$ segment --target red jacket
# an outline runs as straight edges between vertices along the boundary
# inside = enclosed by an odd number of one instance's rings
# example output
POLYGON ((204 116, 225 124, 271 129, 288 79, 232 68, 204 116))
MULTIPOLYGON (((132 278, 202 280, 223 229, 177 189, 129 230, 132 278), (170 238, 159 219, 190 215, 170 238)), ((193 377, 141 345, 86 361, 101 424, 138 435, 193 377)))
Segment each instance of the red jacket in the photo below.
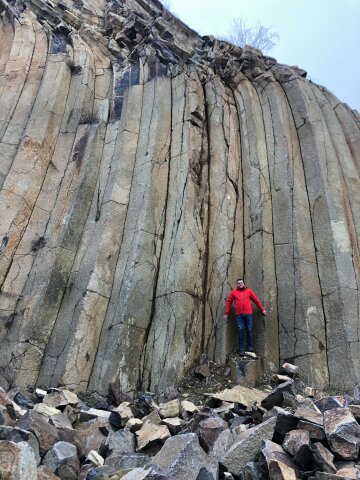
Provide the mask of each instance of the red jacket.
POLYGON ((236 289, 232 290, 227 299, 225 307, 225 315, 229 315, 231 305, 234 300, 235 303, 235 310, 236 314, 252 314, 252 309, 251 300, 255 303, 261 312, 265 310, 260 301, 250 288, 245 287, 244 289, 236 289))

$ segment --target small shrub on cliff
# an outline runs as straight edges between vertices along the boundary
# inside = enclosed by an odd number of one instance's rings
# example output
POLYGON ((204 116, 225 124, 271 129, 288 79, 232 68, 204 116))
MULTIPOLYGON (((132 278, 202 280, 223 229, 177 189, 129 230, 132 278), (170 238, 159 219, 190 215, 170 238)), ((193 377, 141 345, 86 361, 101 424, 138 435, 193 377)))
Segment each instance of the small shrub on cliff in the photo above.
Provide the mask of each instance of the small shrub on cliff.
POLYGON ((258 22, 252 26, 247 25, 243 18, 234 18, 231 26, 230 33, 227 40, 236 45, 243 47, 246 45, 259 49, 264 52, 269 52, 276 44, 279 38, 278 33, 271 31, 271 28, 266 27, 258 22))

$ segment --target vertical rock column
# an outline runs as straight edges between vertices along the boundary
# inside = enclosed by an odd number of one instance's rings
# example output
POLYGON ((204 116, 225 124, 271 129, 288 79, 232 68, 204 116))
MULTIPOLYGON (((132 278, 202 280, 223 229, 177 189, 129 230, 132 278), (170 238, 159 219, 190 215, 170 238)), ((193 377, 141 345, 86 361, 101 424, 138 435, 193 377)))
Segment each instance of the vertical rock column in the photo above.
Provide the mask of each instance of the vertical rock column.
MULTIPOLYGON (((97 345, 108 302, 109 289, 104 286, 88 288, 89 276, 98 274, 97 263, 100 249, 104 270, 113 269, 117 257, 111 258, 111 254, 118 244, 118 229, 104 230, 104 224, 101 218, 101 201, 109 172, 110 161, 113 151, 118 124, 104 124, 103 113, 95 106, 94 97, 97 82, 95 74, 99 60, 81 39, 74 37, 74 62, 77 70, 70 88, 63 128, 72 131, 79 121, 93 122, 88 124, 88 136, 82 135, 76 138, 73 159, 79 159, 81 147, 85 149, 82 170, 91 173, 86 183, 87 189, 82 185, 78 194, 70 199, 69 208, 83 213, 77 217, 77 229, 81 236, 73 235, 77 243, 76 254, 73 258, 66 273, 61 301, 58 307, 57 317, 48 342, 37 383, 44 385, 66 383, 78 389, 85 388, 94 360, 97 345), (102 237, 111 234, 111 251, 103 244, 102 237), (66 379, 62 375, 66 368, 71 372, 66 379)), ((106 74, 102 68, 103 88, 108 95, 111 82, 111 70, 109 65, 106 74)), ((111 212, 117 218, 116 205, 111 212)), ((65 182, 65 193, 70 186, 65 182)), ((54 231, 50 237, 57 236, 54 231)), ((82 132, 82 124, 78 130, 82 132)), ((111 217, 107 211, 106 217, 111 217)), ((111 279, 112 270, 109 274, 111 279)))
POLYGON ((312 89, 319 105, 328 131, 328 138, 333 148, 333 159, 330 164, 329 169, 334 161, 337 169, 334 173, 335 178, 338 178, 337 189, 340 193, 340 204, 342 208, 341 212, 344 216, 342 223, 336 231, 337 248, 340 249, 338 264, 339 276, 342 287, 349 309, 346 314, 352 316, 347 319, 346 326, 352 362, 355 370, 355 382, 357 366, 360 362, 360 338, 356 320, 360 315, 360 294, 359 290, 360 276, 360 254, 359 250, 360 240, 360 175, 350 148, 347 142, 345 134, 332 105, 323 93, 320 88, 314 86, 312 89))
MULTIPOLYGON (((109 304, 121 242, 123 235, 138 138, 143 86, 137 85, 128 90, 121 119, 108 126, 102 160, 102 170, 104 170, 104 183, 99 179, 104 191, 100 206, 98 196, 101 189, 96 191, 93 200, 92 211, 90 217, 94 220, 88 223, 73 273, 76 291, 72 292, 71 298, 64 306, 63 310, 71 319, 71 333, 66 338, 61 356, 57 360, 57 364, 53 380, 72 385, 77 389, 86 389, 97 353, 101 360, 106 353, 98 347, 104 321, 109 304)), ((54 335, 54 348, 59 343, 54 335)), ((105 327, 105 334, 112 331, 105 327)))
POLYGON ((341 388, 350 388, 356 381, 355 365, 352 360, 358 358, 359 341, 358 334, 358 300, 355 267, 351 241, 352 219, 349 215, 349 204, 342 174, 325 119, 320 108, 312 87, 303 79, 297 77, 288 82, 289 75, 283 76, 283 70, 273 70, 282 85, 287 96, 294 118, 298 133, 304 167, 306 183, 309 198, 312 223, 326 325, 327 352, 330 383, 341 388))
POLYGON ((3 75, 6 68, 7 63, 13 45, 14 39, 14 28, 12 23, 7 15, 2 15, 0 21, 0 40, 2 47, 0 53, 0 76, 2 86, 3 84, 3 75))
MULTIPOLYGON (((124 227, 112 292, 112 300, 109 305, 101 336, 96 360, 90 382, 90 389, 105 391, 110 382, 119 380, 123 391, 130 394, 139 388, 139 362, 144 348, 144 344, 153 309, 153 298, 164 231, 165 214, 168 180, 171 109, 171 83, 170 78, 159 76, 145 82, 143 97, 139 99, 141 116, 139 127, 132 131, 139 132, 136 149, 136 154, 124 227)), ((123 191, 126 196, 127 180, 122 184, 123 179, 119 176, 117 181, 118 195, 123 191)), ((125 156, 119 159, 119 167, 128 160, 125 156)))
MULTIPOLYGON (((51 347, 57 358, 56 367, 52 374, 52 382, 67 382, 78 389, 85 389, 88 383, 95 359, 103 361, 106 351, 102 348, 97 349, 101 338, 105 342, 111 330, 103 325, 108 307, 110 311, 114 304, 109 304, 111 295, 116 296, 116 289, 121 278, 114 281, 115 271, 124 230, 139 135, 143 89, 143 85, 135 85, 127 90, 120 119, 108 124, 97 187, 94 193, 92 208, 80 249, 76 259, 72 275, 75 288, 70 292, 70 297, 63 305, 62 312, 71 322, 71 333, 62 338, 60 324, 51 347)), ((99 386, 97 377, 95 377, 93 390, 97 390, 99 386)))
MULTIPOLYGON (((13 264, 15 252, 27 229, 30 224, 31 215, 47 174, 58 136, 67 93, 69 86, 69 74, 68 69, 64 61, 65 54, 48 54, 47 67, 22 140, 0 193, 0 207, 2 222, 2 237, 7 239, 6 245, 2 252, 0 263, 1 284, 7 275, 6 281, 10 281, 8 285, 3 284, 5 294, 1 297, 5 303, 9 301, 8 308, 14 308, 21 298, 15 292, 21 292, 21 288, 12 288, 16 282, 12 284, 11 280, 19 275, 20 285, 25 279, 21 275, 21 269, 16 267, 17 262, 13 264), (13 265, 18 273, 10 274, 13 265), (43 122, 38 122, 41 117, 43 122)), ((22 314, 25 310, 20 310, 21 316, 14 310, 9 314, 5 329, 1 333, 6 339, 3 344, 1 363, 6 369, 11 367, 10 358, 14 359, 15 363, 20 361, 20 353, 31 348, 29 343, 18 344, 18 333, 23 321, 22 314)), ((34 323, 30 315, 29 322, 34 323)), ((26 336, 22 340, 30 340, 26 336)), ((33 350, 35 356, 40 355, 33 350)))
POLYGON ((209 218, 208 251, 205 306, 206 329, 205 338, 208 342, 207 348, 214 357, 215 361, 224 363, 228 352, 237 347, 235 319, 231 317, 226 324, 223 323, 224 307, 226 298, 229 292, 233 288, 237 278, 243 275, 244 248, 243 241, 243 187, 241 167, 239 122, 234 97, 230 89, 225 87, 219 79, 206 82, 205 88, 210 150, 209 163, 209 185, 210 189, 209 206, 209 218))
POLYGON ((261 101, 264 120, 272 200, 272 207, 275 253, 280 352, 280 360, 285 361, 293 361, 300 365, 303 373, 309 381, 324 386, 328 383, 328 375, 324 318, 309 207, 299 143, 291 112, 285 95, 273 76, 269 74, 255 83, 261 101))
MULTIPOLYGON (((25 18, 21 25, 16 20, 15 29, 17 40, 13 39, 10 34, 0 42, 5 58, 6 48, 13 40, 13 47, 7 60, 4 73, 0 75, 0 82, 4 88, 0 87, 0 154, 1 158, 0 169, 0 188, 10 169, 31 113, 41 82, 47 57, 47 41, 45 33, 36 21, 25 18)), ((1 31, 7 32, 8 27, 1 31)))
POLYGON ((242 172, 244 195, 244 225, 245 259, 244 276, 249 285, 261 300, 269 315, 264 319, 255 307, 254 316, 255 349, 260 353, 265 370, 274 370, 278 364, 279 352, 277 310, 277 291, 275 269, 271 192, 270 186, 268 161, 262 109, 257 92, 250 82, 245 78, 238 84, 235 94, 240 120, 242 155, 242 172))
POLYGON ((28 75, 32 62, 32 56, 34 52, 35 42, 35 34, 31 20, 25 16, 20 21, 15 20, 14 25, 14 37, 12 40, 12 46, 3 75, 1 75, 0 92, 0 139, 2 138, 15 109, 28 75))
MULTIPOLYGON (((28 226, 17 248, 2 289, 4 298, 12 299, 10 314, 18 314, 17 303, 22 296, 25 285, 34 282, 35 278, 31 271, 34 265, 41 264, 49 274, 50 265, 46 258, 49 251, 41 248, 50 243, 55 246, 60 233, 57 227, 54 232, 48 228, 50 215, 55 206, 58 193, 67 164, 72 162, 71 154, 72 148, 82 112, 83 101, 88 81, 83 76, 88 68, 89 58, 86 54, 83 42, 81 47, 74 37, 74 59, 80 71, 77 75, 71 75, 70 85, 66 98, 64 113, 61 119, 61 125, 53 154, 38 196, 31 214, 28 226), (37 260, 38 253, 41 258, 37 260)), ((46 37, 40 36, 41 41, 36 43, 42 53, 46 53, 46 37)), ((68 67, 68 57, 61 55, 66 70, 71 73, 68 67)), ((44 286, 43 279, 41 285, 37 284, 35 290, 38 294, 44 286)), ((20 125, 17 133, 21 135, 20 125)), ((36 61, 35 54, 32 61, 36 61)), ((11 123, 16 115, 16 110, 11 123)), ((12 128, 10 123, 8 129, 12 128)), ((72 51, 67 53, 71 55, 72 51)))
POLYGON ((64 61, 64 54, 49 55, 42 84, 38 95, 27 127, 13 163, 0 192, 0 215, 3 220, 1 234, 9 239, 0 260, 0 285, 2 285, 8 270, 11 265, 12 258, 29 221, 32 209, 39 193, 54 150, 69 86, 70 74, 64 61), (38 122, 41 117, 43 122, 38 122))
POLYGON ((175 384, 181 377, 186 367, 190 366, 200 353, 200 349, 203 332, 203 294, 205 250, 207 227, 207 211, 204 203, 207 197, 208 159, 207 135, 203 91, 195 70, 193 68, 189 75, 182 73, 172 79, 172 128, 168 193, 166 208, 166 221, 151 323, 147 338, 144 366, 143 386, 148 386, 152 389, 161 389, 175 384))

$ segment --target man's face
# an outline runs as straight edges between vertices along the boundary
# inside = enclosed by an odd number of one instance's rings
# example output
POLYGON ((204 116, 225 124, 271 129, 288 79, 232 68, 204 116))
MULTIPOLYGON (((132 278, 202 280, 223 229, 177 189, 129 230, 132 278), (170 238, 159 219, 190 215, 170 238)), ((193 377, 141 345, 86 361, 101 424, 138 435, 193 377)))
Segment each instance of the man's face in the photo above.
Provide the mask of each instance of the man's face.
POLYGON ((243 280, 238 280, 237 283, 237 289, 241 289, 245 288, 245 285, 243 280))

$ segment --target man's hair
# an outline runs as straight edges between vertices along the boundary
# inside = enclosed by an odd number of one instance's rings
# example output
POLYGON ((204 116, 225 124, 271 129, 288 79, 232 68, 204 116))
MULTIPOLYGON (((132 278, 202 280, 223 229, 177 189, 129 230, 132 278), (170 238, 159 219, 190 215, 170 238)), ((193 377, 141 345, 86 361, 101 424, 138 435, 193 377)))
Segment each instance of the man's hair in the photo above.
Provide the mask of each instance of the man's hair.
POLYGON ((245 283, 244 279, 241 277, 237 279, 236 282, 243 281, 245 283))

